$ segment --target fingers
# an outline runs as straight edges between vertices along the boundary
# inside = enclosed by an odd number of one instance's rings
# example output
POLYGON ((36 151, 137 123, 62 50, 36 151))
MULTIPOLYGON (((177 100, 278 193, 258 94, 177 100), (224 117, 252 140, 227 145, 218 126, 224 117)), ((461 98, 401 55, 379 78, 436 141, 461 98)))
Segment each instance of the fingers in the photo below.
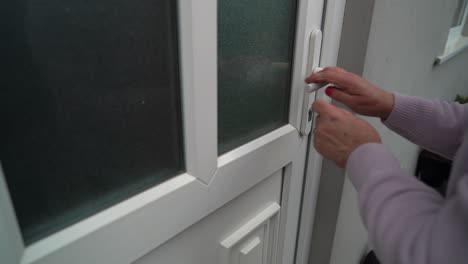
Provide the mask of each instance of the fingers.
POLYGON ((311 75, 305 80, 308 83, 333 83, 339 86, 347 86, 349 85, 352 78, 351 79, 351 74, 340 68, 336 67, 326 67, 325 69, 321 71, 311 75))
POLYGON ((314 111, 320 115, 326 115, 333 111, 334 111, 335 106, 325 101, 321 100, 318 100, 313 103, 312 108, 314 111))
MULTIPOLYGON (((320 121, 327 122, 327 120, 319 119, 320 115, 317 118, 317 125, 314 131, 313 142, 314 148, 322 155, 326 158, 335 161, 336 157, 335 153, 340 153, 339 149, 336 145, 336 140, 334 140, 333 133, 334 135, 333 128, 334 127, 331 123, 327 128, 327 124, 323 124, 323 127, 320 123, 320 121)), ((336 163, 339 165, 341 164, 336 163)), ((339 166, 342 167, 344 166, 339 166)))
POLYGON ((349 107, 352 103, 354 98, 353 97, 353 96, 336 88, 337 87, 327 87, 325 91, 326 94, 333 99, 338 101, 344 104, 349 107))
POLYGON ((334 120, 338 118, 343 115, 344 110, 332 104, 322 100, 318 100, 314 102, 312 106, 312 110, 318 114, 317 118, 329 121, 334 120))
POLYGON ((307 83, 332 83, 339 87, 339 89, 345 92, 352 94, 355 92, 356 88, 363 86, 366 81, 359 76, 349 72, 337 67, 328 67, 323 70, 308 77, 305 81, 307 83))
POLYGON ((318 114, 318 118, 331 121, 337 120, 345 118, 348 118, 348 116, 352 116, 354 115, 350 112, 325 101, 321 100, 318 100, 314 102, 312 106, 312 110, 318 114))

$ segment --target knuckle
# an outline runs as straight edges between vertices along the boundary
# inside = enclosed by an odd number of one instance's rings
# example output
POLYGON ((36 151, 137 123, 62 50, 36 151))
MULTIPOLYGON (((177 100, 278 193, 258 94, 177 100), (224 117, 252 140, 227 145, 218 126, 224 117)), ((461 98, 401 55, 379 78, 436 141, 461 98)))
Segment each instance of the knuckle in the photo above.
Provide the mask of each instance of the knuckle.
POLYGON ((346 74, 346 79, 347 79, 349 83, 357 83, 362 79, 359 75, 352 73, 348 72, 344 74, 346 74))

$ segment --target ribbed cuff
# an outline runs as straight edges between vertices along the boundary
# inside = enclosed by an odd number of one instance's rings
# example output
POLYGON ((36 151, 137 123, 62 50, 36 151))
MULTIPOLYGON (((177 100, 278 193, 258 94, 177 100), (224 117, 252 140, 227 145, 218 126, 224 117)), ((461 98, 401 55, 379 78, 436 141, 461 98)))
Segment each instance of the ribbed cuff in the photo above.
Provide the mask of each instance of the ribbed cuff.
POLYGON ((366 181, 368 181, 373 175, 376 176, 382 174, 378 172, 394 171, 401 169, 399 161, 394 156, 387 147, 382 144, 376 143, 368 143, 360 146, 352 152, 347 162, 346 168, 348 176, 355 187, 359 191, 366 181))
POLYGON ((389 116, 383 123, 389 128, 407 138, 418 138, 419 136, 427 134, 426 127, 418 124, 424 124, 429 121, 433 110, 432 102, 417 97, 409 96, 405 96, 395 93, 394 96, 395 100, 393 109, 389 116))

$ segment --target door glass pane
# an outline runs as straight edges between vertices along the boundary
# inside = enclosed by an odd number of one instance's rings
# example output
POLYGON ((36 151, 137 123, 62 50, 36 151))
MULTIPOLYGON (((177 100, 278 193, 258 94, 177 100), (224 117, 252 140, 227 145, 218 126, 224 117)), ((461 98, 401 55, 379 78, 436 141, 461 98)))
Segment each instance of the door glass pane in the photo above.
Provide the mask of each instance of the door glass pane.
POLYGON ((296 2, 292 0, 238 0, 234 1, 226 0, 218 0, 218 145, 219 153, 223 153, 288 123, 289 97, 296 14, 296 2))
POLYGON ((463 22, 463 21, 465 14, 466 9, 468 4, 468 0, 458 0, 458 1, 454 16, 452 20, 452 27, 456 27, 461 25, 463 22))
POLYGON ((3 121, 0 152, 2 165, 25 241, 29 243, 65 227, 161 182, 181 172, 184 168, 181 132, 181 111, 179 89, 176 1, 168 0, 153 1, 103 0, 88 1, 62 0, 28 1, 4 1, 2 8, 9 11, 0 19, 6 33, 2 37, 4 45, 1 51, 3 80, 1 100, 3 121))

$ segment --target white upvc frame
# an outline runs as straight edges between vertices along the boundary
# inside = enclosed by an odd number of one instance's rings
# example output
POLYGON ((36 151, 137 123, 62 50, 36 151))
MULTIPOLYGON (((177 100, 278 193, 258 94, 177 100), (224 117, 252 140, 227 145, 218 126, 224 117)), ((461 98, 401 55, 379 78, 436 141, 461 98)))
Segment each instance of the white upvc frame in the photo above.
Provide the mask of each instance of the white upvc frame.
POLYGON ((301 194, 305 164, 305 156, 308 139, 299 135, 301 108, 304 85, 308 33, 314 29, 320 28, 323 0, 299 0, 290 108, 289 124, 254 140, 221 156, 217 156, 217 20, 217 0, 179 0, 179 39, 180 43, 184 126, 184 143, 186 155, 187 172, 173 178, 34 243, 28 246, 24 245, 5 182, 0 169, 0 254, 8 263, 17 264, 107 263, 127 264, 136 260, 271 175, 279 169, 285 168, 281 211, 279 249, 282 253, 282 263, 293 263, 299 219, 301 194), (265 166, 259 167, 259 162, 265 166))
POLYGON ((20 231, 14 211, 11 200, 4 177, 2 168, 0 163, 0 256, 5 259, 7 263, 19 263, 25 247, 22 239, 20 231))
POLYGON ((462 20, 460 24, 451 28, 450 30, 449 37, 452 35, 458 36, 462 34, 462 31, 465 24, 467 20, 468 10, 468 2, 467 0, 463 0, 464 2, 463 9, 464 7, 463 14, 461 14, 462 18, 462 20))
MULTIPOLYGON (((1 200, 0 230, 6 230, 5 236, 0 236, 1 256, 8 256, 8 263, 63 263, 64 258, 69 263, 130 263, 164 242, 193 223, 197 217, 189 214, 197 205, 190 208, 182 208, 190 205, 190 194, 196 195, 197 189, 206 187, 217 170, 217 61, 217 10, 216 0, 178 0, 179 44, 181 59, 180 67, 181 73, 185 159, 187 172, 113 206, 32 244, 25 248, 10 198, 1 200), (184 203, 184 207, 178 206, 183 213, 164 210, 171 202, 174 206, 176 202, 184 203), (169 226, 163 233, 150 227, 159 224, 169 226), (119 248, 118 243, 124 241, 130 246, 119 248), (165 218, 157 217, 159 211, 165 211, 165 218), (170 221, 178 218, 184 219, 181 221, 170 221), (131 230, 135 234, 129 235, 127 230, 131 230)), ((8 191, 2 174, 0 185, 0 196, 9 198, 8 191)))
MULTIPOLYGON (((298 0, 298 6, 294 60, 292 80, 291 100, 289 105, 298 107, 291 107, 289 116, 290 124, 296 127, 299 132, 302 119, 302 105, 305 85, 304 80, 310 72, 307 72, 307 63, 310 34, 317 29, 321 29, 324 1, 304 0, 298 0)), ((281 214, 280 233, 282 236, 279 241, 279 247, 282 252, 283 260, 279 263, 297 263, 296 255, 297 243, 301 205, 305 169, 307 160, 306 156, 308 145, 307 137, 303 137, 303 143, 298 151, 298 155, 303 155, 296 158, 296 162, 286 168, 285 173, 285 180, 283 188, 282 210, 281 214)))
POLYGON ((436 58, 435 64, 441 64, 447 61, 463 51, 464 49, 468 47, 468 36, 463 36, 463 31, 464 27, 467 27, 468 15, 468 5, 464 11, 462 21, 460 25, 450 28, 443 54, 436 58))
POLYGON ((208 185, 217 168, 217 106, 217 7, 216 0, 203 0, 199 1, 179 0, 179 36, 181 59, 182 91, 183 99, 185 156, 187 173, 196 177, 208 185))
MULTIPOLYGON (((321 155, 315 151, 313 144, 313 140, 309 140, 307 165, 305 174, 304 185, 304 192, 302 202, 300 224, 298 235, 298 241, 296 253, 296 259, 295 264, 305 264, 309 263, 310 254, 310 247, 311 243, 317 198, 323 159, 321 155)), ((341 36, 346 0, 327 0, 324 13, 325 18, 322 27, 323 35, 322 52, 320 62, 320 66, 331 66, 336 65, 337 61, 341 36)), ((326 101, 332 101, 329 97, 324 95, 324 91, 319 91, 317 97, 326 101)))

